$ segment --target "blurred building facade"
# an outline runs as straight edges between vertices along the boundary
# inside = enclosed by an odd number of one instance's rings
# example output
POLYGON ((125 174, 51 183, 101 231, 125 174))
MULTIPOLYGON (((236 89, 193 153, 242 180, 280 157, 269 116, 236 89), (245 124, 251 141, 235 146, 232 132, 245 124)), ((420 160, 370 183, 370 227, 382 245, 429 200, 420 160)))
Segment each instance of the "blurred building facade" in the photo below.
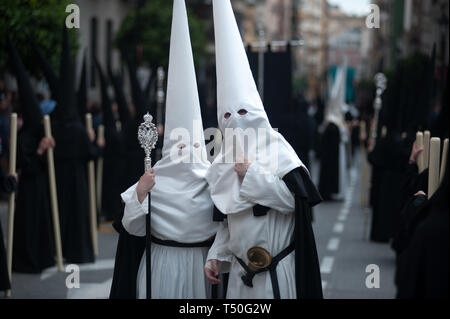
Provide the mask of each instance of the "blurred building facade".
POLYGON ((328 19, 328 5, 326 0, 302 0, 297 9, 297 13, 299 18, 299 22, 297 31, 304 44, 301 48, 298 57, 300 65, 297 75, 306 82, 306 90, 305 95, 310 98, 313 98, 323 90, 323 86, 325 82, 328 65, 328 30, 329 26, 328 19))
POLYGON ((370 75, 367 65, 370 43, 370 32, 365 23, 366 17, 362 16, 350 15, 342 11, 339 7, 333 6, 328 6, 327 18, 328 24, 328 62, 329 66, 334 66, 339 65, 344 61, 344 57, 347 59, 348 67, 355 69, 357 78, 364 78, 370 75))
POLYGON ((437 59, 436 67, 441 70, 448 65, 449 55, 449 43, 448 39, 449 35, 448 27, 449 19, 449 0, 373 0, 372 3, 377 5, 380 9, 380 29, 371 29, 371 55, 370 67, 372 73, 386 69, 392 69, 398 59, 409 56, 415 52, 419 52, 430 55, 435 44, 436 46, 437 59))
MULTIPOLYGON (((349 66, 355 67, 357 78, 371 78, 373 74, 380 70, 392 68, 398 59, 417 51, 429 54, 435 43, 437 47, 438 67, 444 68, 448 63, 448 0, 372 0, 380 9, 380 28, 369 29, 365 24, 366 17, 349 15, 337 7, 329 5, 327 0, 231 0, 243 39, 246 44, 276 41, 303 40, 303 46, 293 48, 294 77, 296 88, 304 91, 306 97, 313 98, 318 94, 323 94, 327 81, 327 73, 330 66, 341 64, 343 55, 347 57, 349 66)), ((86 49, 88 60, 88 72, 90 87, 90 94, 95 98, 99 96, 98 87, 92 57, 97 56, 103 66, 110 62, 114 69, 120 67, 118 51, 112 49, 112 42, 115 33, 128 13, 146 0, 74 0, 80 6, 81 20, 79 43, 81 49, 86 49)), ((205 22, 210 58, 209 64, 214 63, 214 34, 211 5, 212 0, 189 0, 187 4, 195 14, 205 22)), ((214 70, 205 71, 206 67, 198 71, 199 77, 204 78, 214 70)), ((78 57, 78 73, 81 66, 82 50, 78 57)))

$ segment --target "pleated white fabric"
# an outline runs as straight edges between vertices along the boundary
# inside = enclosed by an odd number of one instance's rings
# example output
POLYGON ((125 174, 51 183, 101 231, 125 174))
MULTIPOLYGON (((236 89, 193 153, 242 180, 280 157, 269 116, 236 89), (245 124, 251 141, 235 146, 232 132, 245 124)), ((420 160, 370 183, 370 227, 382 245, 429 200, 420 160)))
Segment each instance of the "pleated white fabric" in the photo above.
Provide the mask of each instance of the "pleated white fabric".
MULTIPOLYGON (((156 244, 152 244, 151 252, 152 256, 151 260, 152 268, 152 299, 201 299, 210 298, 211 285, 207 281, 203 271, 203 267, 207 257, 208 248, 191 248, 169 247, 156 244)), ((137 295, 139 299, 146 299, 146 257, 144 252, 138 272, 137 291, 137 295)))

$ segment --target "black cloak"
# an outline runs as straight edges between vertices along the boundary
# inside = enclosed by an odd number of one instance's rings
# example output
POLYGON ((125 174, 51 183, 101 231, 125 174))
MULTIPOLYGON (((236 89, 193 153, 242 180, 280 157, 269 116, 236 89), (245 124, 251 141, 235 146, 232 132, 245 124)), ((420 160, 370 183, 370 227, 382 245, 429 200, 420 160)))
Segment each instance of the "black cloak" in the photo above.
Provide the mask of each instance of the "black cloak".
POLYGON ((332 194, 338 194, 340 190, 339 184, 340 158, 339 154, 340 150, 340 131, 337 125, 330 122, 327 126, 321 137, 320 150, 320 166, 319 189, 320 194, 322 195, 324 200, 332 200, 332 194))
POLYGON ((105 145, 103 153, 103 176, 102 185, 101 214, 105 219, 109 221, 120 215, 123 209, 120 194, 123 191, 120 184, 120 176, 123 166, 122 156, 124 155, 121 150, 124 145, 121 134, 116 129, 114 114, 113 114, 111 106, 111 101, 108 95, 106 78, 97 59, 95 59, 95 63, 100 79, 102 101, 103 121, 105 129, 105 145))
POLYGON ((17 170, 19 177, 19 181, 16 202, 14 226, 12 271, 31 273, 39 273, 44 269, 55 264, 55 255, 51 215, 46 155, 38 156, 37 151, 40 141, 44 135, 42 124, 42 116, 37 99, 34 93, 29 79, 22 62, 11 40, 8 36, 8 43, 17 80, 22 116, 24 124, 18 135, 17 148, 17 170))
POLYGON ((84 126, 80 120, 74 83, 74 65, 71 55, 67 31, 64 26, 63 35, 59 83, 57 98, 57 105, 51 115, 52 125, 52 133, 55 140, 55 169, 61 229, 61 235, 63 255, 68 263, 88 263, 94 261, 93 244, 90 230, 88 181, 87 180, 87 161, 96 159, 100 150, 91 142, 84 126))

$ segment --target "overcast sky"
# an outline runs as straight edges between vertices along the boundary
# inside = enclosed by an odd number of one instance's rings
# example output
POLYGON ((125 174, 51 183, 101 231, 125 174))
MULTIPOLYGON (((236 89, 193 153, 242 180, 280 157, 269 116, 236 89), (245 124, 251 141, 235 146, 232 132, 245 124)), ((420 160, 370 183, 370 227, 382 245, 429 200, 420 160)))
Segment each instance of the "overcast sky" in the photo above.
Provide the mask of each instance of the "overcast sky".
POLYGON ((369 11, 368 5, 372 2, 369 0, 328 0, 329 3, 333 5, 337 5, 344 11, 351 14, 364 15, 368 14, 370 10, 369 11))

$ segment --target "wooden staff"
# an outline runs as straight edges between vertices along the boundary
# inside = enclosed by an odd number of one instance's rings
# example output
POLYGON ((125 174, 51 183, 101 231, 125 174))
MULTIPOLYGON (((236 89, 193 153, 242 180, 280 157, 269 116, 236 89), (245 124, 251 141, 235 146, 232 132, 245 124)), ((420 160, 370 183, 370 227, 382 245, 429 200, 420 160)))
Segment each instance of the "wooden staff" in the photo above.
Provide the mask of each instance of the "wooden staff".
POLYGON ((424 152, 423 150, 424 156, 423 160, 424 168, 425 169, 427 169, 429 166, 430 147, 430 131, 424 131, 424 137, 423 142, 424 152))
MULTIPOLYGON (((12 263, 13 241, 14 220, 15 204, 15 192, 13 192, 9 195, 8 216, 7 246, 7 262, 8 274, 10 282, 12 281, 12 263)), ((9 160, 9 174, 12 175, 16 174, 16 162, 17 140, 17 116, 16 112, 11 114, 10 127, 9 160)), ((6 295, 8 298, 11 294, 11 290, 7 290, 6 295)))
MULTIPOLYGON (((57 194, 55 174, 53 148, 47 148, 47 156, 49 179, 51 205, 54 234, 56 253, 58 269, 59 271, 63 271, 63 265, 62 248, 60 230, 59 212, 58 207, 57 194)), ((47 139, 52 137, 50 121, 50 117, 46 114, 44 117, 44 121, 45 135, 47 139)))
POLYGON ((430 199, 435 192, 439 186, 439 173, 440 163, 439 165, 440 157, 440 138, 435 138, 430 139, 429 158, 429 165, 428 188, 428 199, 430 199))
MULTIPOLYGON (((94 254, 98 256, 98 246, 97 223, 97 217, 96 196, 95 191, 96 193, 95 180, 95 164, 93 160, 88 161, 88 173, 89 195, 89 201, 91 228, 92 245, 93 245, 94 254)), ((87 113, 85 118, 86 124, 86 129, 89 136, 93 128, 92 121, 92 115, 89 113, 87 113)))
MULTIPOLYGON (((418 155, 417 159, 417 163, 418 169, 419 174, 423 172, 424 168, 424 151, 423 151, 418 155)), ((416 135, 416 147, 418 148, 422 148, 424 145, 423 133, 421 132, 417 132, 416 135)))
MULTIPOLYGON (((97 204, 97 208, 98 212, 101 212, 102 194, 103 170, 103 157, 99 157, 97 161, 97 167, 96 174, 97 172, 96 181, 97 204)), ((104 141, 104 131, 105 127, 101 124, 98 128, 98 135, 97 137, 98 141, 104 141)))
POLYGON ((449 140, 447 137, 444 141, 443 148, 442 156, 440 173, 440 177, 439 184, 442 183, 445 173, 447 161, 448 151, 449 144, 449 140))

